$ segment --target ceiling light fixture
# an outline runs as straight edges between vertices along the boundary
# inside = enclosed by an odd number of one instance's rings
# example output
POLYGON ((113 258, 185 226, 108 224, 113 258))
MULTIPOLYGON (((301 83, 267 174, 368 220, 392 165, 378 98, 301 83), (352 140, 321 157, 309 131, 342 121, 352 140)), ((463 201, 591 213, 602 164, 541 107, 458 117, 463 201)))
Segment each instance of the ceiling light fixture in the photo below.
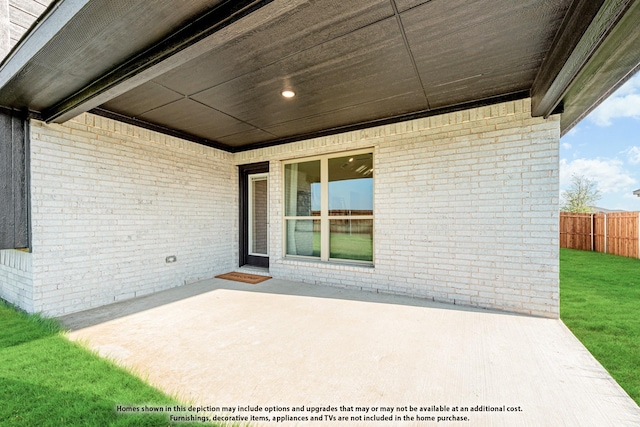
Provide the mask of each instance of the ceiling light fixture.
POLYGON ((294 92, 290 90, 285 90, 281 93, 283 97, 287 98, 291 98, 295 96, 295 92, 294 92))

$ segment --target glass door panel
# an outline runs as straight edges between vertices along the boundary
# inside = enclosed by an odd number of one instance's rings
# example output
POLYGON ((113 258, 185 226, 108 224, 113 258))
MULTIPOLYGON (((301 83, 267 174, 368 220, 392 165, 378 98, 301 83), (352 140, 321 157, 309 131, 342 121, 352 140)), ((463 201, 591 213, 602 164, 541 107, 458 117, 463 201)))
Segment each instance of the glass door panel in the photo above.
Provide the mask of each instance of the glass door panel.
POLYGON ((258 256, 268 256, 268 181, 267 174, 257 174, 249 176, 249 255, 258 256))

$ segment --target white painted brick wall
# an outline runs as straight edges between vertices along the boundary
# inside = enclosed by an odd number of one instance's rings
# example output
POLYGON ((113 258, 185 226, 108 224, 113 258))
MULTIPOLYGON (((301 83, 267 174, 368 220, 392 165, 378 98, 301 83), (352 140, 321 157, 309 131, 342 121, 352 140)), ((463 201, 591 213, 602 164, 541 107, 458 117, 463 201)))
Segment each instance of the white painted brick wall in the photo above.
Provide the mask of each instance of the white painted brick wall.
POLYGON ((231 270, 237 262, 237 225, 237 172, 228 153, 89 114, 85 114, 63 125, 49 125, 32 120, 31 161, 34 310, 51 315, 60 315, 154 292, 231 270), (170 255, 177 256, 177 263, 166 263, 165 258, 170 255))
POLYGON ((52 0, 1 0, 8 2, 8 10, 10 30, 10 44, 12 48, 43 12, 52 1, 52 0))
POLYGON ((528 99, 256 150, 233 155, 88 114, 61 126, 32 122, 32 166, 33 244, 32 265, 34 310, 56 315, 72 312, 171 287, 237 268, 237 165, 270 160, 270 233, 271 275, 311 283, 417 296, 461 304, 553 317, 558 317, 558 116, 546 120, 530 117, 528 99), (370 147, 375 153, 375 232, 374 267, 285 259, 282 253, 282 160, 370 147), (177 255, 178 263, 165 264, 166 255, 177 255))
POLYGON ((522 100, 267 148, 235 154, 236 165, 270 160, 271 234, 271 274, 278 277, 306 282, 425 297, 436 300, 557 318, 559 311, 558 286, 558 173, 559 116, 545 119, 530 117, 530 100, 522 100), (375 162, 375 217, 374 268, 285 259, 282 246, 282 160, 374 146, 375 162))
POLYGON ((33 311, 32 270, 32 262, 30 253, 14 250, 0 250, 0 298, 1 298, 28 311, 33 311))

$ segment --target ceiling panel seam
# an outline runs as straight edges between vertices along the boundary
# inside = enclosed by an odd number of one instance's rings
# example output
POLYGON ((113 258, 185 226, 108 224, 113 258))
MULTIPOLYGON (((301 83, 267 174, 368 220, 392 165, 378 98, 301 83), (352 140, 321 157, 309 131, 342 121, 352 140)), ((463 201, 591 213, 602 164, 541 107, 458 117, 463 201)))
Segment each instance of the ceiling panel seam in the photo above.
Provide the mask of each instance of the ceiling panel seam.
POLYGON ((414 70, 415 75, 419 83, 425 98, 426 105, 426 109, 429 110, 431 109, 429 99, 425 88, 416 62, 409 43, 402 21, 401 17, 396 4, 394 0, 390 0, 391 5, 393 9, 403 41, 411 62, 414 70))
POLYGON ((165 103, 148 109, 141 112, 137 114, 133 115, 133 117, 139 117, 143 115, 156 110, 162 108, 179 101, 188 98, 187 96, 177 91, 167 87, 163 85, 152 80, 150 83, 161 87, 178 95, 182 98, 170 101, 165 103))
POLYGON ((42 112, 47 122, 56 121, 65 121, 82 105, 115 87, 126 82, 130 78, 157 64, 161 63, 175 54, 205 38, 269 3, 274 0, 249 0, 241 2, 228 1, 201 16, 196 20, 181 28, 163 40, 128 59, 83 88, 70 95, 52 107, 42 112), (213 25, 209 24, 206 20, 222 12, 223 16, 216 19, 213 25))
MULTIPOLYGON (((187 99, 200 105, 229 117, 233 118, 233 119, 257 129, 269 134, 276 138, 279 137, 278 136, 258 126, 246 121, 225 112, 218 109, 212 107, 199 101, 188 96, 187 99)), ((237 134, 236 132, 231 134, 222 136, 227 136, 237 134)))
POLYGON ((268 63, 262 65, 258 68, 253 68, 243 74, 237 75, 232 78, 217 83, 211 86, 186 95, 191 96, 199 95, 214 88, 245 77, 261 69, 269 67, 301 54, 317 48, 328 43, 344 38, 356 32, 377 24, 392 17, 394 15, 389 15, 369 23, 337 36, 312 45, 303 49, 298 50, 268 63))
POLYGON ((239 152, 300 141, 319 137, 323 137, 348 132, 372 128, 377 126, 381 126, 449 113, 506 102, 520 100, 529 97, 529 93, 527 89, 526 91, 518 91, 503 95, 495 96, 445 107, 402 114, 396 116, 366 121, 348 125, 339 126, 305 134, 300 134, 269 141, 260 142, 238 147, 231 147, 226 151, 235 152, 239 152))

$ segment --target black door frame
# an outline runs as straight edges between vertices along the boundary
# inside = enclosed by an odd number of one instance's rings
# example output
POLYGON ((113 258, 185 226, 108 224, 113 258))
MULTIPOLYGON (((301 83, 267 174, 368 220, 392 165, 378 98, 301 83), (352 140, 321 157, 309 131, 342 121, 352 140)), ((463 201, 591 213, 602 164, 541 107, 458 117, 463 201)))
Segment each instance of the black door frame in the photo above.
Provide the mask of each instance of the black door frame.
POLYGON ((269 172, 269 162, 261 162, 257 163, 244 165, 239 165, 239 219, 240 223, 239 230, 239 266, 247 265, 268 268, 269 266, 269 257, 249 256, 249 238, 248 234, 249 220, 249 194, 248 189, 249 179, 249 175, 269 172))

